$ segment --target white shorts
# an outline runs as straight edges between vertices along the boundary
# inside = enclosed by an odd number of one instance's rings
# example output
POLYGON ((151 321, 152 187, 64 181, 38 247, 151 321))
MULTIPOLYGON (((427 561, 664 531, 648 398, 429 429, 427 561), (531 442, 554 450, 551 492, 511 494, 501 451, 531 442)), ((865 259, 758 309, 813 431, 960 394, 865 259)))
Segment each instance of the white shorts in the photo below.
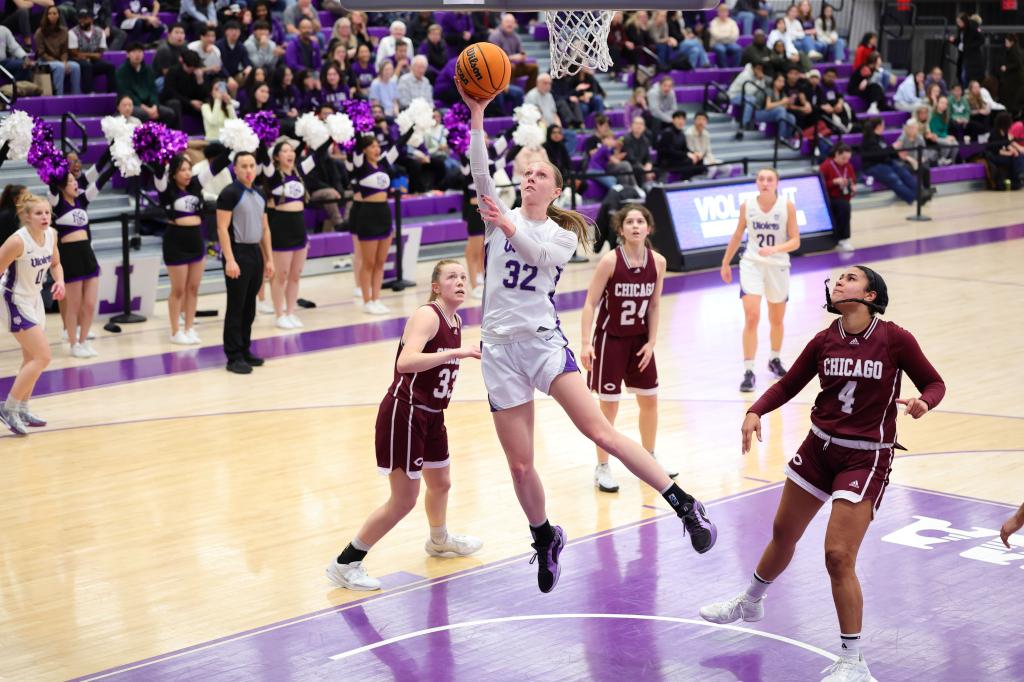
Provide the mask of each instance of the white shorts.
POLYGON ((740 296, 751 294, 765 297, 769 303, 782 303, 788 301, 789 291, 790 267, 757 262, 741 257, 739 266, 740 278, 740 296))
POLYGON ((45 308, 41 296, 26 297, 15 295, 8 291, 0 290, 0 323, 3 329, 13 333, 29 329, 35 325, 45 329, 45 308))
POLYGON ((535 389, 547 394, 554 379, 566 372, 579 371, 578 365, 565 337, 560 330, 553 330, 546 337, 534 336, 504 344, 483 343, 481 361, 484 380, 492 412, 507 409, 532 401, 535 389))

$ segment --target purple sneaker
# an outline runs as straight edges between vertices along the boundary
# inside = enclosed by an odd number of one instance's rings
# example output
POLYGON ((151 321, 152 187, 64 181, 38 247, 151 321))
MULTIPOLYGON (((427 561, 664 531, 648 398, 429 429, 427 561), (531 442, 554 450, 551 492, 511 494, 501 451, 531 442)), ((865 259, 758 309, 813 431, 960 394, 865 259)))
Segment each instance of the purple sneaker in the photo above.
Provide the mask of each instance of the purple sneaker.
POLYGON ((703 505, 700 501, 695 499, 681 518, 684 525, 684 533, 689 532, 692 546, 696 552, 702 554, 708 551, 715 545, 717 538, 717 528, 709 518, 703 505))
POLYGON ((531 544, 536 552, 530 561, 530 565, 538 561, 538 585, 541 593, 547 593, 553 590, 559 579, 561 567, 558 558, 566 543, 566 537, 563 529, 559 525, 553 528, 554 534, 554 540, 546 547, 535 543, 531 544))

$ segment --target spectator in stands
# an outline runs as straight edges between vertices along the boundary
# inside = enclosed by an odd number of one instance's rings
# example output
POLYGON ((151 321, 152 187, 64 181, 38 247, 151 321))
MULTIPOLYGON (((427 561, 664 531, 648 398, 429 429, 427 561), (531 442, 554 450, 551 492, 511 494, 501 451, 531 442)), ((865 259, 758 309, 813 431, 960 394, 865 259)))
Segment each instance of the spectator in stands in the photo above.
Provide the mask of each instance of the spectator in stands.
POLYGON ((158 16, 160 9, 160 4, 158 0, 126 0, 119 3, 120 8, 120 29, 124 32, 126 41, 137 41, 146 44, 156 43, 164 33, 165 28, 158 16))
POLYGON ((411 57, 407 43, 398 43, 395 49, 395 53, 387 59, 394 65, 395 72, 394 76, 396 81, 403 75, 409 73, 411 66, 411 57))
POLYGON ((833 67, 829 67, 824 70, 820 83, 814 83, 814 74, 819 73, 813 69, 808 73, 808 79, 811 83, 814 91, 812 98, 815 105, 823 114, 830 115, 833 113, 833 108, 842 95, 836 82, 838 77, 838 71, 833 67))
POLYGON ((967 130, 967 135, 978 142, 983 143, 987 142, 991 127, 991 120, 993 113, 992 105, 982 95, 982 89, 978 81, 973 80, 968 83, 968 91, 966 97, 970 113, 970 119, 967 130))
POLYGON ((986 150, 986 159, 995 178, 995 184, 1014 190, 1020 189, 1024 180, 1024 146, 1010 138, 1010 129, 1013 122, 1009 113, 1003 111, 995 116, 993 127, 989 141, 992 146, 986 150))
POLYGON ((957 154, 957 143, 955 139, 947 135, 941 138, 931 130, 931 114, 933 110, 929 106, 923 105, 916 109, 912 118, 917 121, 920 136, 924 139, 927 144, 934 163, 940 166, 950 165, 955 161, 957 154))
MULTIPOLYGON (((939 97, 935 107, 931 110, 928 123, 928 130, 930 134, 934 136, 937 144, 948 147, 955 146, 959 144, 955 136, 951 134, 950 124, 952 120, 948 97, 944 95, 939 97)), ((953 158, 955 161, 957 150, 953 149, 953 158)))
POLYGON ((826 2, 823 2, 820 16, 814 21, 815 37, 825 45, 826 50, 825 55, 827 60, 835 62, 845 62, 847 58, 846 42, 839 34, 836 20, 834 7, 826 2))
POLYGON ((473 40, 473 22, 469 12, 446 12, 440 22, 443 38, 450 49, 450 54, 457 55, 473 40))
POLYGON ((919 175, 922 189, 930 195, 934 193, 931 186, 931 169, 935 164, 936 157, 934 151, 927 149, 927 142, 921 132, 919 122, 912 116, 904 124, 900 136, 893 144, 893 149, 897 150, 899 160, 914 174, 915 178, 919 175))
MULTIPOLYGON (((314 74, 304 70, 294 74, 294 80, 297 85, 299 92, 299 99, 296 105, 296 109, 301 113, 317 111, 316 110, 323 102, 323 92, 320 80, 322 74, 314 74)), ((326 61, 325 68, 331 63, 326 61)))
POLYGON ((160 83, 170 68, 180 63, 182 55, 186 49, 186 33, 184 25, 180 23, 171 25, 165 40, 157 49, 152 61, 152 67, 160 83))
POLYGON ((650 89, 647 99, 653 116, 664 124, 672 124, 674 112, 678 109, 678 105, 673 78, 665 76, 659 80, 658 84, 650 89))
POLYGON ((809 19, 811 26, 810 30, 804 27, 807 20, 801 19, 801 7, 795 4, 788 7, 784 18, 786 35, 798 50, 805 53, 813 60, 819 60, 823 58, 824 45, 807 32, 813 33, 813 18, 809 19))
POLYGON ((397 96, 400 110, 408 107, 415 98, 422 98, 433 107, 433 88, 426 76, 428 65, 427 59, 422 55, 417 55, 413 58, 410 71, 399 78, 397 88, 397 96))
POLYGON ((197 36, 205 26, 216 28, 218 24, 216 13, 216 0, 180 0, 179 20, 185 27, 188 35, 197 36))
POLYGON ((395 55, 396 51, 396 46, 400 43, 404 43, 408 49, 407 56, 412 54, 413 50, 412 40, 406 36, 406 26, 404 22, 400 21, 393 21, 390 26, 390 34, 381 39, 378 45, 376 55, 375 64, 379 71, 380 65, 386 60, 395 55))
POLYGON ((44 9, 53 5, 53 0, 7 0, 2 11, 3 18, 0 23, 8 28, 15 36, 25 39, 33 35, 33 32, 37 29, 43 15, 36 8, 44 9))
POLYGON ((958 82, 950 89, 949 100, 950 118, 948 122, 950 132, 962 143, 964 139, 970 119, 970 106, 964 94, 961 86, 958 82))
POLYGON ((563 125, 558 114, 556 101, 552 93, 552 77, 546 73, 541 73, 538 77, 536 87, 525 94, 525 102, 537 106, 542 115, 542 119, 545 125, 563 125))
POLYGON ((233 92, 248 73, 252 66, 247 49, 241 38, 242 32, 238 21, 230 20, 224 25, 224 35, 216 44, 221 56, 224 71, 230 79, 229 84, 233 92))
POLYGON ((307 19, 311 22, 312 33, 319 45, 322 29, 318 13, 312 5, 312 0, 298 0, 287 8, 282 15, 282 23, 287 36, 286 41, 300 38, 303 32, 300 23, 302 19, 307 19))
POLYGON ((909 74, 905 77, 896 90, 893 101, 894 108, 900 111, 909 112, 915 111, 925 100, 924 81, 925 75, 923 71, 909 74))
POLYGON ((698 155, 688 149, 685 132, 686 122, 686 111, 679 110, 674 113, 670 125, 663 128, 656 142, 657 160, 656 166, 659 180, 663 181, 669 172, 686 180, 701 174, 705 171, 698 155))
POLYGON ((21 222, 17 214, 17 205, 23 194, 27 194, 28 190, 24 185, 14 184, 7 184, 0 195, 0 245, 4 242, 20 228, 21 222))
POLYGON ((922 102, 930 109, 934 109, 937 104, 938 98, 942 96, 941 86, 937 83, 932 83, 928 84, 926 79, 925 96, 922 102))
POLYGON ((280 56, 285 53, 284 48, 273 42, 270 38, 270 26, 261 19, 253 23, 253 33, 246 41, 246 51, 249 55, 249 61, 253 67, 264 67, 272 69, 280 56))
POLYGON ((565 128, 578 130, 584 126, 585 115, 582 106, 582 99, 573 88, 573 77, 567 76, 552 80, 552 94, 555 100, 556 108, 561 124, 565 128))
POLYGON ((203 75, 201 58, 197 53, 187 49, 182 56, 182 62, 170 68, 165 78, 164 86, 160 94, 160 100, 163 104, 172 106, 178 111, 185 113, 197 120, 201 119, 201 109, 207 93, 202 82, 203 75))
POLYGON ((4 25, 0 25, 0 63, 14 76, 16 80, 31 81, 33 76, 31 70, 34 65, 34 61, 30 59, 24 49, 17 41, 9 28, 4 25))
POLYGON ((438 73, 443 70, 449 59, 449 46, 443 41, 440 24, 432 24, 428 30, 427 37, 420 45, 417 53, 426 57, 428 64, 428 76, 431 82, 435 82, 438 73))
POLYGON ((397 82, 394 78, 394 67, 390 61, 384 61, 380 65, 377 77, 372 81, 369 91, 369 99, 380 104, 388 117, 395 116, 399 113, 398 89, 397 82))
POLYGON ((772 51, 767 44, 767 36, 763 30, 757 29, 753 35, 751 44, 744 48, 741 54, 740 61, 741 66, 754 63, 759 63, 767 69, 771 67, 772 51))
POLYGON ((707 126, 709 121, 707 113, 703 111, 699 111, 694 115, 693 124, 685 130, 687 147, 690 152, 696 155, 706 170, 707 178, 711 179, 717 177, 730 177, 733 171, 732 165, 726 164, 721 164, 720 160, 715 157, 711 145, 711 136, 707 126))
POLYGON ((892 87, 896 87, 899 80, 896 75, 885 67, 883 56, 876 51, 869 60, 872 70, 871 81, 880 85, 885 89, 892 87))
POLYGON ((64 93, 64 83, 66 74, 70 81, 71 94, 81 94, 81 67, 79 63, 70 59, 68 30, 60 23, 60 13, 56 5, 46 9, 41 23, 35 33, 33 41, 37 60, 49 66, 52 78, 54 94, 61 97, 64 93))
POLYGON ((615 11, 610 24, 607 42, 610 58, 612 62, 611 71, 612 76, 617 80, 621 74, 625 56, 627 52, 626 45, 627 40, 623 13, 620 11, 615 11))
POLYGON ((332 32, 332 41, 337 40, 343 44, 346 50, 346 60, 354 59, 355 55, 355 51, 359 42, 352 30, 351 19, 347 16, 343 16, 335 21, 332 32))
POLYGON ((245 115, 262 111, 269 111, 273 113, 273 106, 271 100, 271 94, 269 82, 261 82, 254 85, 250 94, 243 105, 241 113, 245 115))
MULTIPOLYGON (((361 44, 357 49, 355 61, 349 66, 349 77, 354 96, 365 98, 369 96, 369 89, 376 75, 376 71, 371 60, 371 47, 366 44, 361 44)), ((452 74, 454 78, 454 60, 453 58, 452 74)), ((452 87, 454 91, 454 83, 452 87)))
POLYGON ((324 63, 335 62, 341 71, 345 73, 347 69, 347 65, 349 61, 346 48, 340 40, 336 39, 332 39, 329 43, 324 53, 324 63))
POLYGON ((595 117, 594 126, 594 133, 584 141, 582 151, 588 159, 597 149, 600 145, 601 141, 605 134, 612 131, 608 116, 602 114, 595 117))
POLYGON ((512 66, 512 78, 527 76, 527 81, 525 85, 527 91, 535 86, 538 73, 538 64, 528 61, 517 32, 517 23, 514 15, 506 12, 502 17, 500 26, 491 31, 488 38, 488 42, 498 45, 508 56, 512 66))
POLYGON ((606 131, 601 138, 601 143, 590 158, 587 168, 588 172, 604 171, 610 174, 593 178, 596 182, 609 190, 616 188, 635 185, 634 169, 626 159, 626 153, 623 148, 623 143, 610 131, 606 131))
POLYGON ((305 69, 318 74, 322 64, 321 46, 314 36, 314 25, 308 18, 303 17, 298 22, 299 33, 298 38, 288 41, 284 58, 284 63, 294 71, 305 69))
POLYGON ((984 38, 981 34, 980 29, 981 19, 976 15, 971 16, 966 13, 962 13, 956 18, 957 32, 955 36, 950 36, 949 40, 956 46, 958 52, 957 67, 957 74, 960 84, 967 83, 973 80, 981 81, 985 74, 984 56, 983 52, 984 38))
POLYGON ((659 62, 664 69, 672 68, 673 63, 677 56, 684 54, 680 47, 680 40, 671 34, 666 11, 655 11, 652 20, 647 21, 646 31, 655 44, 655 51, 659 62))
POLYGON ((765 108, 755 112, 755 118, 758 123, 775 123, 782 137, 787 138, 793 138, 797 134, 798 128, 795 116, 789 109, 794 104, 795 98, 786 94, 785 90, 787 77, 781 74, 776 74, 772 81, 771 86, 765 101, 765 108))
POLYGON ((859 97, 868 103, 867 113, 876 114, 880 111, 888 109, 885 92, 882 85, 872 81, 874 70, 869 60, 852 72, 848 85, 848 94, 859 97))
POLYGON ((907 204, 913 204, 917 196, 917 181, 909 169, 900 162, 897 152, 882 137, 884 125, 880 118, 871 118, 864 125, 863 136, 860 149, 864 174, 880 180, 907 204))
POLYGON ((736 0, 733 10, 736 20, 741 26, 743 35, 750 35, 754 29, 764 32, 771 30, 772 19, 772 11, 768 0, 736 0))
POLYGON ((146 121, 157 120, 177 129, 180 119, 180 111, 174 108, 173 103, 169 106, 159 102, 154 70, 144 62, 144 53, 142 45, 138 43, 132 43, 127 46, 127 59, 117 70, 115 74, 118 94, 130 96, 134 105, 133 116, 146 121))
POLYGON ((637 184, 644 186, 655 179, 651 152, 654 142, 654 136, 647 130, 646 123, 641 115, 631 119, 629 132, 624 136, 622 143, 622 149, 625 154, 625 159, 632 167, 637 184))
MULTIPOLYGON (((786 108, 789 113, 793 115, 797 128, 801 131, 811 127, 814 123, 814 110, 811 104, 813 88, 817 85, 804 78, 798 67, 791 67, 787 70, 783 91, 790 101, 786 108)), ((820 73, 816 70, 811 70, 808 75, 813 74, 820 79, 820 73)))
POLYGON ((117 114, 123 118, 128 123, 134 125, 141 125, 141 120, 134 115, 135 106, 130 95, 118 95, 117 104, 117 114))
POLYGON ((299 108, 302 104, 303 99, 295 80, 295 72, 286 65, 279 65, 273 73, 271 80, 271 105, 275 113, 282 122, 282 132, 287 135, 292 133, 294 124, 300 113, 299 108))
POLYGON ((554 125, 548 127, 546 131, 546 140, 544 144, 544 148, 547 154, 549 162, 557 168, 562 174, 563 178, 567 178, 571 177, 574 166, 570 152, 566 145, 564 131, 560 126, 554 125))
POLYGON ((200 70, 204 77, 208 76, 212 78, 220 75, 226 75, 223 71, 223 64, 220 51, 216 45, 216 30, 211 27, 205 27, 200 30, 199 38, 187 44, 187 48, 200 56, 201 61, 200 70))
POLYGON ((367 14, 362 11, 353 11, 349 16, 352 26, 352 32, 360 43, 368 45, 373 51, 377 44, 377 38, 369 34, 368 29, 367 14))
POLYGON ((252 5, 253 25, 258 21, 263 21, 267 23, 270 28, 270 39, 274 41, 279 47, 284 47, 287 40, 287 34, 284 29, 279 20, 272 15, 269 5, 267 0, 258 0, 252 5))
POLYGON ((94 26, 92 14, 90 10, 83 8, 78 10, 78 24, 68 32, 68 47, 71 57, 80 65, 82 86, 85 92, 96 92, 94 80, 97 75, 105 76, 106 86, 105 91, 110 91, 114 86, 114 78, 115 68, 113 64, 103 59, 103 54, 107 48, 106 37, 102 29, 94 26))
POLYGON ((435 109, 433 113, 434 124, 424 136, 424 143, 430 162, 433 179, 431 185, 433 189, 442 190, 461 189, 462 183, 461 162, 447 145, 447 130, 443 124, 442 111, 435 109))
POLYGON ((648 128, 655 135, 659 132, 661 123, 651 114, 647 100, 647 91, 643 86, 638 86, 633 89, 631 96, 624 107, 625 120, 631 120, 637 116, 643 117, 648 128))
POLYGON ((225 122, 236 117, 235 103, 228 91, 226 80, 218 79, 213 82, 210 94, 201 107, 201 112, 204 128, 205 137, 208 142, 218 140, 222 128, 225 122))
POLYGON ((852 150, 846 143, 838 143, 830 156, 821 164, 820 171, 827 193, 833 219, 833 231, 838 240, 836 245, 839 251, 849 252, 855 250, 850 241, 851 231, 851 201, 856 189, 856 172, 851 163, 852 150))
POLYGON ((695 33, 689 26, 682 27, 682 40, 680 43, 680 50, 686 57, 690 64, 694 68, 710 68, 710 61, 704 46, 702 38, 695 33))
POLYGON ((418 45, 424 41, 431 25, 434 25, 434 14, 430 11, 421 11, 417 12, 411 12, 406 22, 408 37, 412 40, 413 46, 418 45))
POLYGON ((1018 36, 1012 33, 1007 33, 1004 37, 1004 46, 1006 51, 1003 63, 1000 67, 1000 90, 1002 101, 1008 111, 1013 115, 1019 116, 1024 109, 1024 53, 1020 46, 1018 36))
POLYGON ((748 129, 756 113, 764 108, 765 97, 771 86, 771 81, 765 76, 765 66, 757 61, 746 65, 729 86, 727 93, 731 104, 740 110, 741 128, 748 129), (747 86, 747 82, 754 85, 747 86))
POLYGON ((934 84, 938 84, 942 95, 949 95, 949 90, 945 81, 943 72, 941 67, 937 66, 932 68, 925 81, 925 86, 926 92, 934 84))
MULTIPOLYGON (((827 43, 819 36, 815 19, 813 13, 810 0, 801 0, 797 4, 796 16, 804 33, 805 44, 811 49, 804 49, 798 43, 797 47, 803 51, 808 52, 816 51, 824 57, 827 49, 827 43)), ((789 13, 789 8, 787 8, 787 18, 789 13)))
POLYGON ((629 64, 635 67, 652 65, 655 60, 651 55, 657 55, 658 45, 650 30, 650 23, 648 13, 644 10, 638 10, 626 21, 625 28, 626 41, 623 45, 626 49, 625 57, 629 64))
POLYGON ((708 24, 708 33, 710 37, 710 46, 716 57, 716 67, 736 67, 740 65, 741 49, 737 42, 740 34, 738 24, 729 15, 728 5, 720 4, 717 9, 717 16, 708 24))
POLYGON ((320 91, 319 102, 332 105, 336 110, 340 108, 341 103, 349 99, 349 93, 347 85, 337 63, 332 62, 325 65, 321 73, 320 80, 320 91))
POLYGON ((877 34, 873 32, 866 32, 862 37, 860 42, 855 51, 854 59, 852 67, 854 72, 867 63, 869 57, 878 50, 878 41, 877 34))
POLYGON ((784 30, 785 24, 785 19, 780 18, 777 23, 777 28, 769 35, 767 43, 772 52, 771 61, 771 74, 785 73, 792 64, 800 67, 802 71, 810 70, 810 62, 807 53, 802 52, 796 48, 792 41, 784 30))

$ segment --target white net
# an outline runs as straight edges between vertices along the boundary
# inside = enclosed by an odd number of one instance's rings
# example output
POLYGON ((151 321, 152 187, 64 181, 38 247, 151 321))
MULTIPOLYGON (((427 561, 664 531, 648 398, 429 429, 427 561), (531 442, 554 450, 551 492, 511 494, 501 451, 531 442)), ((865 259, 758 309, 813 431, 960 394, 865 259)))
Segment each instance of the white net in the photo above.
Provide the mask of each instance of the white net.
POLYGON ((550 11, 546 13, 549 32, 551 58, 550 65, 550 74, 554 79, 578 73, 583 66, 593 70, 607 71, 612 65, 607 42, 611 22, 614 12, 601 10, 587 10, 583 11, 550 11))

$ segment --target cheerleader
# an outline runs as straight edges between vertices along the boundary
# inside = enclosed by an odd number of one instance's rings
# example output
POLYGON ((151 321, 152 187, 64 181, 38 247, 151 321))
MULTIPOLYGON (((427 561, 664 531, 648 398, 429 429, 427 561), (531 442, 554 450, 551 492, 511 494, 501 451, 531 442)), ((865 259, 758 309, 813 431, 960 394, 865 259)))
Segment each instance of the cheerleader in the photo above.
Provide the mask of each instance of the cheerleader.
POLYGON ((154 169, 154 183, 162 206, 168 217, 168 224, 163 237, 163 256, 171 283, 171 291, 168 300, 168 311, 171 331, 171 342, 178 345, 200 345, 201 341, 194 329, 194 323, 200 284, 205 268, 206 249, 203 234, 203 187, 229 164, 229 156, 226 150, 213 160, 200 173, 193 175, 192 162, 184 155, 176 156, 166 168, 154 169), (182 329, 182 312, 184 316, 184 328, 182 329))
POLYGON ((51 211, 47 201, 37 196, 27 193, 18 200, 17 213, 23 225, 0 246, 0 297, 0 320, 21 346, 24 360, 5 401, 0 407, 0 421, 14 433, 21 436, 27 435, 29 427, 43 427, 47 422, 29 412, 29 400, 36 382, 51 359, 50 347, 45 334, 45 309, 40 292, 48 269, 54 280, 51 290, 54 300, 64 299, 65 285, 59 252, 55 247, 57 239, 55 231, 50 227, 51 211))
POLYGON ((81 194, 78 180, 70 173, 50 186, 48 196, 55 217, 53 221, 59 239, 58 245, 66 286, 66 296, 63 314, 65 331, 68 336, 70 355, 79 359, 94 357, 98 355, 89 342, 88 334, 97 307, 98 281, 100 269, 91 245, 91 233, 87 208, 114 173, 115 167, 111 164, 81 194))
MULTIPOLYGON (((273 149, 272 163, 265 166, 268 215, 275 269, 275 275, 271 282, 271 293, 276 319, 276 326, 283 329, 296 329, 304 326, 295 314, 300 279, 308 252, 308 243, 304 216, 307 194, 303 176, 296 164, 296 151, 291 142, 285 140, 277 143, 273 149)), ((312 153, 302 161, 302 171, 311 170, 315 162, 312 153)))
MULTIPOLYGON (((630 203, 614 215, 612 223, 620 244, 601 258, 589 286, 582 313, 582 365, 588 372, 588 386, 598 395, 601 411, 611 424, 615 423, 623 382, 628 391, 636 395, 639 412, 639 427, 642 445, 654 457, 658 416, 657 405, 658 377, 654 354, 660 316, 660 300, 666 266, 666 259, 649 247, 649 238, 654 226, 653 217, 645 206, 630 203), (597 311, 596 330, 594 326, 595 307, 597 311)), ((601 492, 617 492, 619 487, 610 469, 608 453, 598 446, 594 482, 601 492)), ((679 473, 662 465, 669 477, 675 478, 679 473)))
POLYGON ((357 237, 361 258, 361 270, 358 282, 364 300, 363 311, 369 314, 380 315, 389 313, 390 309, 379 301, 385 262, 392 240, 392 216, 388 198, 393 167, 415 129, 411 128, 384 152, 376 136, 367 134, 359 138, 349 169, 352 178, 354 194, 349 217, 349 222, 353 237, 357 237))
POLYGON ((369 550, 416 506, 421 476, 426 484, 425 508, 430 527, 430 536, 425 545, 426 553, 436 557, 468 556, 481 549, 482 541, 472 536, 451 534, 447 531, 446 517, 450 476, 450 459, 444 413, 449 403, 462 359, 480 359, 480 350, 474 346, 462 347, 461 320, 456 311, 466 298, 467 272, 456 260, 442 260, 435 265, 431 278, 431 293, 428 303, 418 308, 407 321, 395 362, 394 379, 380 406, 376 423, 376 458, 379 472, 389 477, 391 495, 389 500, 370 514, 356 535, 326 570, 329 579, 338 586, 352 590, 379 590, 380 581, 367 575, 362 563, 369 550))

